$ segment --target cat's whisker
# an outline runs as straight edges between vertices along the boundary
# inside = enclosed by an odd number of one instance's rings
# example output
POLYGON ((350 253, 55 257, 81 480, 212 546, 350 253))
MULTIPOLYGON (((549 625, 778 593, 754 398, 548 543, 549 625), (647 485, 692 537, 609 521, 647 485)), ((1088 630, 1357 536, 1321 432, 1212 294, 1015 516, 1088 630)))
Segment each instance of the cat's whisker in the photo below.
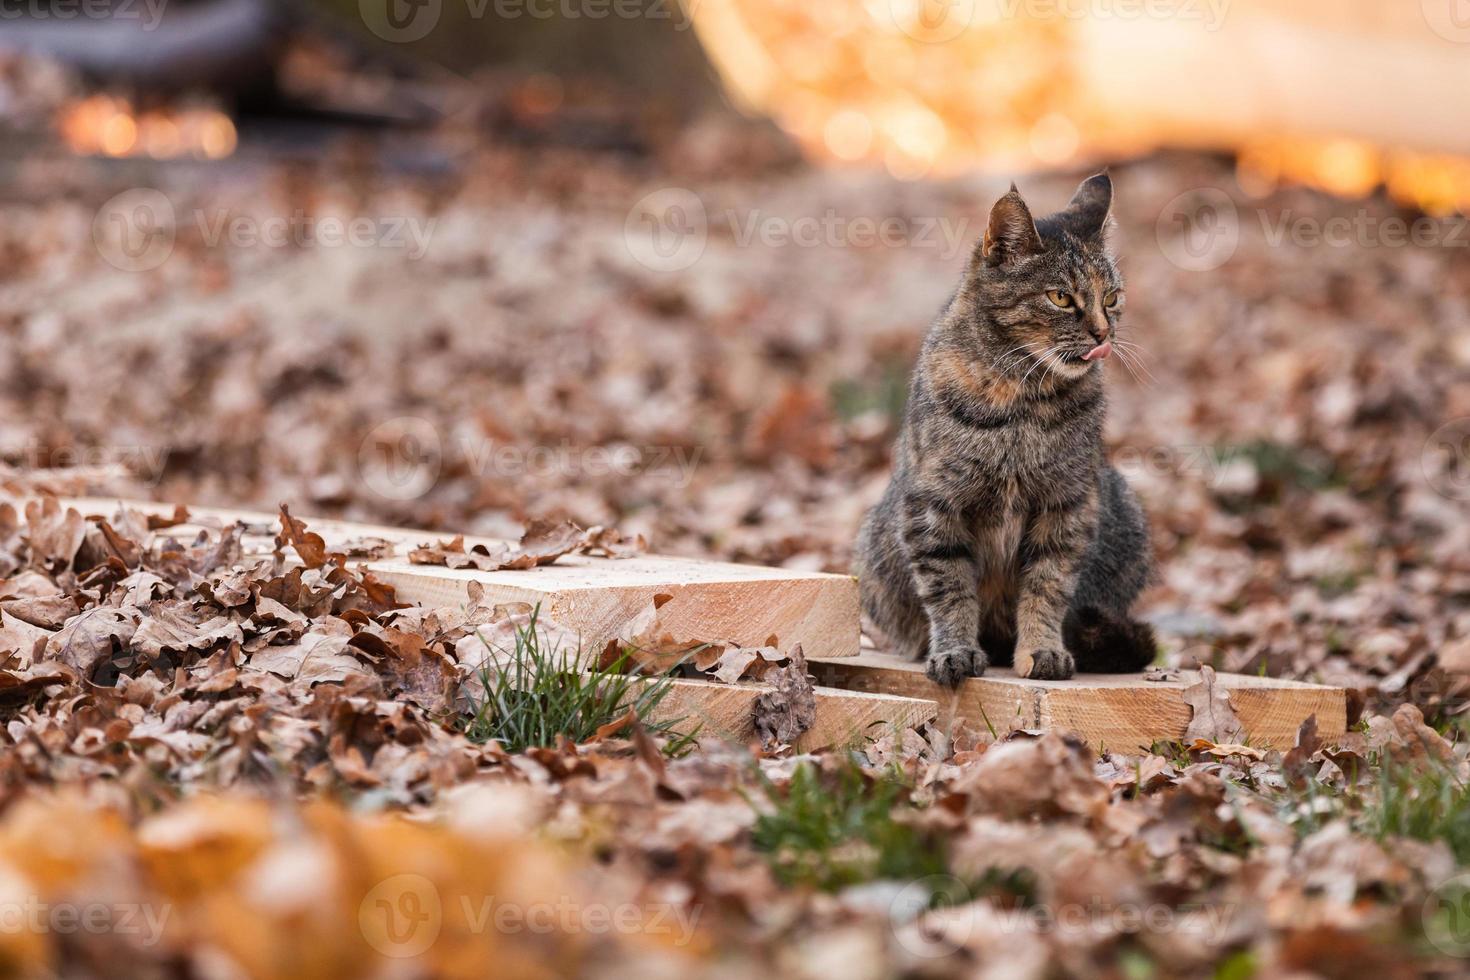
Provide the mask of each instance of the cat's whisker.
POLYGON ((1152 355, 1144 348, 1140 345, 1134 342, 1121 340, 1114 338, 1113 342, 1114 346, 1120 349, 1126 349, 1135 355, 1142 363, 1148 361, 1152 355))
POLYGON ((1150 381, 1156 380, 1148 366, 1146 352, 1136 344, 1127 341, 1121 342, 1114 341, 1114 345, 1120 355, 1127 358, 1138 366, 1148 377, 1150 381))
POLYGON ((1059 359, 1061 355, 1054 347, 1048 347, 1042 354, 1040 359, 1030 368, 1022 378, 1020 383, 1023 387, 1030 375, 1039 367, 1047 365, 1053 355, 1059 359))
POLYGON ((1044 347, 1042 343, 1033 342, 1029 344, 1023 344, 1001 355, 992 365, 993 369, 1002 373, 1007 369, 1018 364, 1022 364, 1035 355, 1035 348, 1044 347), (1013 356, 1020 352, 1019 357, 1013 356))
POLYGON ((1127 352, 1121 348, 1116 348, 1120 361, 1139 385, 1145 387, 1150 387, 1155 383, 1155 379, 1145 366, 1140 363, 1136 366, 1143 371, 1144 376, 1140 375, 1139 370, 1135 368, 1136 356, 1127 352))

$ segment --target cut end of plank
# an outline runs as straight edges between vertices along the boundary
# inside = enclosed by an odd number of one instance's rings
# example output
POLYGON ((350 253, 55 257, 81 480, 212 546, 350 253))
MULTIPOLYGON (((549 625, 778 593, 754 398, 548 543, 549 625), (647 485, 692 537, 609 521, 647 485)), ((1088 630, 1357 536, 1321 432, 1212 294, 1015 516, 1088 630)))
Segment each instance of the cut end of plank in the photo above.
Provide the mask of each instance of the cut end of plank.
MULTIPOLYGON (((1182 670, 1168 680, 1148 680, 1144 674, 1081 674, 1067 681, 1037 681, 1018 677, 1008 669, 992 668, 982 677, 965 679, 954 691, 937 686, 925 676, 923 664, 883 653, 865 652, 857 657, 839 659, 809 658, 809 670, 818 684, 854 691, 933 699, 939 703, 941 728, 959 722, 975 730, 1001 734, 1016 728, 1075 732, 1096 748, 1129 752, 1146 749, 1158 742, 1184 739, 1193 713, 1183 693, 1201 679, 1198 671, 1182 670)), ((1249 745, 1283 750, 1294 745, 1298 729, 1309 716, 1316 715, 1319 735, 1328 742, 1346 733, 1347 701, 1345 689, 1297 681, 1217 672, 1216 686, 1227 693, 1232 707, 1244 727, 1249 745)))
MULTIPOLYGON (((845 746, 859 746, 888 734, 922 726, 940 716, 939 705, 932 699, 899 696, 816 687, 816 723, 795 742, 795 749, 806 751, 845 746)), ((669 692, 658 705, 653 717, 655 721, 679 721, 678 729, 688 732, 698 728, 701 736, 710 736, 742 744, 755 742, 754 711, 755 701, 771 688, 764 684, 731 684, 683 679, 670 682, 669 692)))

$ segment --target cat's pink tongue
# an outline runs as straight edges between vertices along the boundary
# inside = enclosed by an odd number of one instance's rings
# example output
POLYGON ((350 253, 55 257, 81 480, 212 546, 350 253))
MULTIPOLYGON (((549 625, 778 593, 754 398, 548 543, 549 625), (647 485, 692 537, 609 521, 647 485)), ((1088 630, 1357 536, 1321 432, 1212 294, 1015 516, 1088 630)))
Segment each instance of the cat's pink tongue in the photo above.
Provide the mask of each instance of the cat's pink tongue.
POLYGON ((1110 341, 1105 341, 1086 354, 1082 360, 1089 361, 1105 359, 1110 355, 1112 348, 1110 341))

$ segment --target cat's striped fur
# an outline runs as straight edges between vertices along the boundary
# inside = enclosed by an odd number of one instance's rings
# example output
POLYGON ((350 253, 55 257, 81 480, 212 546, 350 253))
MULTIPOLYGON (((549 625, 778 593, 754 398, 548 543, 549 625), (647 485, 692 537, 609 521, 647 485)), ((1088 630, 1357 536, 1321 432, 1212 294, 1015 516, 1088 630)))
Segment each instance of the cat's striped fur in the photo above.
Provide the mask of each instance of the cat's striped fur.
POLYGON ((1104 396, 1101 361, 1110 352, 1121 310, 1122 280, 1106 242, 1113 187, 1106 174, 1085 180, 1065 210, 1036 223, 1014 186, 995 206, 958 289, 929 331, 915 369, 890 485, 859 533, 857 560, 864 609, 873 624, 903 653, 927 660, 930 678, 950 686, 994 663, 1014 662, 1018 675, 1054 679, 1070 677, 1074 671, 1128 671, 1142 669, 1155 656, 1152 632, 1127 613, 1150 573, 1145 516, 1127 484, 1103 457, 1104 396))

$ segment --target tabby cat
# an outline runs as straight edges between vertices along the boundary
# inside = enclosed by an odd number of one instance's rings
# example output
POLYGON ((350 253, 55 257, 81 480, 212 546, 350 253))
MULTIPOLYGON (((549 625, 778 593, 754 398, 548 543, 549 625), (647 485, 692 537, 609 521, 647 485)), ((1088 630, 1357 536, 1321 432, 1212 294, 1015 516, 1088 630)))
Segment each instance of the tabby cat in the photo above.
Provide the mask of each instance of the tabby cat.
POLYGON ((1065 209, 1036 222, 1015 186, 995 204, 957 290, 926 336, 911 384, 891 482, 864 522, 856 547, 863 607, 870 620, 901 653, 926 660, 930 679, 951 686, 993 664, 1013 663, 1018 675, 1041 679, 1067 679, 1077 670, 1109 672, 1142 670, 1156 654, 1152 630, 1127 614, 1150 574, 1147 526, 1141 507, 1121 475, 1105 459, 1101 439, 1104 415, 1102 362, 1111 354, 1124 304, 1123 282, 1107 241, 1113 188, 1106 173, 1084 180, 1065 209))

